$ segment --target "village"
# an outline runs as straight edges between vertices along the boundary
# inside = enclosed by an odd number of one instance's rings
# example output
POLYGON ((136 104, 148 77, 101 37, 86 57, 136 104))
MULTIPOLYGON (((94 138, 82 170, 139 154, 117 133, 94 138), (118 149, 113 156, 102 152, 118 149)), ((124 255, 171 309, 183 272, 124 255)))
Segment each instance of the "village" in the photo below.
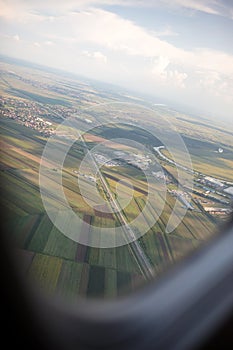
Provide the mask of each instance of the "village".
POLYGON ((29 100, 9 97, 0 97, 0 116, 5 118, 9 118, 15 120, 20 124, 40 132, 43 136, 48 137, 54 134, 58 123, 60 123, 61 119, 60 114, 65 118, 69 117, 78 111, 75 108, 58 105, 53 105, 53 112, 52 114, 50 108, 47 108, 46 105, 29 100))

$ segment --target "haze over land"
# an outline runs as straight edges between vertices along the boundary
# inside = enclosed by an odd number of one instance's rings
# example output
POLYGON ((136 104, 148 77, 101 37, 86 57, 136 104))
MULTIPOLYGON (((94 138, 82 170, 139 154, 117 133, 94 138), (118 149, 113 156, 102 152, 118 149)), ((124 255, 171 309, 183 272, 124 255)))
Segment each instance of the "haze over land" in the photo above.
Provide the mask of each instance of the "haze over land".
POLYGON ((0 0, 1 42, 1 53, 56 68, 60 68, 73 73, 85 75, 91 78, 120 85, 162 99, 156 102, 170 101, 177 106, 189 106, 191 111, 204 113, 220 120, 232 121, 233 99, 233 60, 232 19, 233 7, 229 1, 209 0, 187 1, 175 0, 142 1, 136 0, 124 1, 118 0, 42 1, 38 2, 21 0, 8 1, 0 0))
POLYGON ((57 294, 67 299, 75 299, 79 297, 93 297, 114 298, 131 292, 162 273, 165 267, 174 263, 207 240, 215 233, 217 225, 227 220, 232 213, 231 206, 233 195, 233 140, 228 125, 224 127, 190 115, 176 112, 169 108, 135 97, 122 89, 110 89, 108 84, 101 84, 56 71, 12 59, 0 58, 0 96, 1 154, 0 175, 1 201, 0 205, 4 220, 4 232, 18 249, 21 267, 25 276, 38 284, 38 288, 52 295, 57 294), (63 163, 62 150, 68 150, 63 163), (182 139, 186 146, 182 147, 182 139))
POLYGON ((233 8, 229 1, 211 0, 160 0, 154 1, 132 0, 46 0, 37 1, 17 0, 0 0, 1 47, 0 52, 0 105, 1 151, 0 174, 1 201, 0 206, 4 219, 4 232, 18 249, 23 274, 50 295, 58 295, 71 300, 81 297, 116 298, 134 290, 160 275, 168 267, 211 238, 219 225, 227 221, 232 213, 233 187, 233 99, 233 55, 232 28, 233 8))

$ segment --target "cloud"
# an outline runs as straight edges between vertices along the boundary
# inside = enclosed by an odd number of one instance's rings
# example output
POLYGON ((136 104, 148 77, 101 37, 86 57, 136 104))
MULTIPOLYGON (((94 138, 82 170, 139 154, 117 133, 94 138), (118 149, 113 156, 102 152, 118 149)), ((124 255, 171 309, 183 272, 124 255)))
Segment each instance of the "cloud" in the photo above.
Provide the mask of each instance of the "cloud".
POLYGON ((13 38, 15 41, 19 41, 20 39, 19 35, 17 34, 13 36, 13 38))
POLYGON ((229 54, 207 48, 199 48, 191 50, 185 50, 177 47, 157 37, 154 33, 139 26, 128 20, 124 19, 113 13, 98 9, 93 9, 88 11, 76 13, 69 16, 63 24, 63 26, 67 26, 69 22, 71 27, 70 33, 67 37, 67 40, 72 40, 78 44, 86 43, 104 48, 116 52, 130 56, 136 56, 146 58, 150 58, 154 60, 154 65, 161 69, 168 61, 173 64, 185 67, 199 69, 214 71, 224 75, 233 75, 233 56, 229 54))
POLYGON ((126 7, 159 7, 178 8, 194 11, 200 11, 208 14, 225 16, 232 18, 233 12, 233 6, 230 1, 218 0, 140 0, 78 0, 80 1, 70 0, 65 1, 61 0, 41 0, 36 2, 25 0, 0 0, 1 16, 8 18, 14 18, 19 20, 23 18, 28 20, 30 16, 39 19, 39 16, 44 15, 51 17, 63 15, 74 10, 81 10, 93 6, 114 5, 118 5, 126 7))
POLYGON ((227 77, 223 80, 221 76, 218 72, 214 71, 198 71, 197 73, 200 77, 199 82, 200 86, 214 96, 218 96, 216 97, 222 96, 225 100, 233 102, 232 95, 233 97, 233 78, 229 76, 227 77))
POLYGON ((172 71, 171 69, 169 72, 168 70, 168 79, 172 81, 175 86, 179 88, 185 88, 185 81, 188 77, 188 75, 184 72, 180 72, 176 70, 172 71))
MULTIPOLYGON (((130 1, 125 1, 125 6, 161 7, 165 7, 173 9, 187 9, 187 15, 189 11, 194 11, 201 12, 212 15, 216 15, 228 17, 232 19, 233 17, 233 5, 231 1, 225 0, 168 0, 134 0, 130 1)), ((122 1, 113 0, 112 3, 116 3, 118 2, 122 4, 122 1)))
POLYGON ((165 95, 168 90, 171 97, 179 91, 184 92, 189 91, 192 99, 194 99, 192 92, 195 87, 203 98, 208 95, 211 99, 217 95, 219 99, 226 100, 233 105, 230 101, 233 89, 233 55, 207 48, 200 48, 184 49, 168 42, 168 37, 177 34, 168 26, 157 32, 141 27, 134 22, 126 19, 115 13, 95 7, 102 4, 120 4, 126 6, 160 6, 165 5, 169 8, 184 9, 188 11, 199 11, 214 15, 218 14, 223 15, 230 6, 223 2, 221 6, 218 0, 178 0, 170 1, 166 0, 148 1, 133 0, 128 1, 94 0, 65 1, 43 0, 37 2, 22 0, 0 0, 1 15, 4 22, 9 28, 9 32, 3 26, 5 37, 2 33, 6 53, 15 55, 14 44, 17 40, 17 54, 21 54, 22 58, 66 69, 89 76, 123 84, 128 87, 140 86, 140 88, 149 90, 163 88, 165 95))
POLYGON ((101 63, 107 63, 107 59, 106 55, 105 55, 99 51, 89 52, 91 51, 84 50, 82 53, 83 56, 93 59, 101 63))
POLYGON ((94 59, 95 59, 102 62, 106 63, 107 61, 107 57, 105 55, 98 51, 94 52, 93 55, 94 59))
POLYGON ((22 0, 10 0, 8 1, 4 0, 0 0, 0 18, 2 18, 8 21, 14 21, 24 23, 35 21, 41 21, 45 20, 45 16, 37 13, 34 6, 32 1, 30 5, 30 3, 26 1, 22 0))
POLYGON ((54 44, 55 43, 50 40, 47 40, 43 43, 47 46, 53 46, 54 44))
POLYGON ((167 27, 163 30, 159 31, 155 31, 154 34, 155 36, 160 37, 165 37, 178 36, 180 35, 176 32, 172 30, 170 26, 167 27))
POLYGON ((160 57, 155 58, 153 64, 154 62, 153 70, 152 68, 152 73, 155 77, 161 81, 161 83, 172 85, 179 88, 185 88, 185 80, 186 80, 188 76, 185 72, 181 72, 176 69, 169 69, 170 60, 166 57, 162 56, 158 56, 160 57))
MULTIPOLYGON (((31 20, 24 29, 25 23, 21 24, 23 29, 28 31, 28 36, 33 35, 37 38, 32 41, 41 42, 52 42, 58 44, 65 49, 74 51, 80 47, 86 46, 93 47, 92 52, 97 52, 95 59, 106 61, 106 50, 110 51, 114 54, 128 59, 132 56, 152 60, 154 65, 153 71, 163 68, 164 58, 174 65, 177 71, 215 71, 224 76, 233 75, 233 56, 225 53, 212 50, 208 48, 185 50, 169 43, 164 39, 167 37, 160 38, 161 34, 147 30, 137 25, 131 21, 123 18, 116 14, 100 9, 96 8, 74 11, 75 1, 58 1, 58 8, 65 8, 73 11, 64 12, 62 16, 55 17, 38 15, 37 12, 37 6, 44 7, 47 2, 50 6, 54 5, 54 1, 42 1, 36 3, 34 10, 32 6, 34 2, 22 1, 23 6, 19 9, 16 7, 18 14, 17 20, 22 21, 21 13, 25 14, 24 19, 31 20), (97 53, 100 52, 104 57, 97 53)), ((182 6, 197 7, 201 2, 189 0, 174 0, 174 3, 182 6)), ((209 1, 203 1, 203 4, 208 4, 213 6, 216 1, 211 0, 209 1)), ((12 4, 19 4, 19 1, 14 0, 3 3, 12 4)), ((85 4, 94 3, 94 1, 86 1, 82 0, 78 3, 85 4)), ((161 0, 165 2, 168 0, 161 0)))
POLYGON ((221 12, 219 10, 218 2, 214 0, 173 0, 173 6, 183 7, 184 8, 198 11, 207 13, 209 14, 220 15, 221 12))
MULTIPOLYGON (((74 7, 74 1, 62 2, 58 1, 58 7, 70 9, 61 16, 55 17, 38 15, 35 7, 33 11, 32 2, 21 1, 24 4, 19 11, 18 21, 23 19, 19 16, 26 10, 24 19, 31 20, 33 15, 33 22, 27 23, 29 34, 38 33, 41 37, 41 41, 36 37, 36 42, 56 43, 66 50, 78 51, 79 47, 94 47, 89 52, 89 58, 107 63, 106 50, 111 52, 111 56, 117 56, 123 61, 118 63, 122 65, 124 59, 129 60, 137 57, 143 59, 151 59, 153 63, 152 69, 148 67, 152 72, 154 76, 161 77, 166 75, 164 72, 168 64, 174 67, 170 68, 170 78, 188 80, 183 76, 178 74, 188 74, 190 77, 190 70, 194 75, 196 70, 203 71, 203 76, 207 71, 217 72, 222 78, 233 74, 233 59, 232 55, 212 50, 207 48, 188 50, 181 49, 161 38, 161 34, 147 30, 137 25, 131 21, 123 18, 118 15, 108 11, 97 8, 88 8, 78 11, 74 7), (25 6, 30 4, 30 10, 25 6)), ((196 8, 200 5, 200 1, 185 0, 175 0, 174 3, 178 6, 187 6, 196 8)), ((92 3, 95 1, 81 1, 81 5, 92 3)), ((207 3, 214 5, 215 1, 204 1, 205 7, 207 3)), ((45 1, 40 1, 38 6, 45 7, 45 1)), ((18 1, 10 1, 6 4, 18 3, 18 1)), ((52 1, 48 1, 49 6, 55 3, 52 1)), ((206 8, 201 7, 203 11, 206 8)))
MULTIPOLYGON (((173 5, 178 6, 176 7, 186 8, 187 10, 203 12, 212 15, 217 15, 227 17, 231 19, 233 19, 233 4, 231 0, 174 0, 173 5)), ((162 0, 162 2, 169 2, 169 0, 162 0)))
POLYGON ((204 48, 200 49, 196 49, 189 53, 189 56, 190 64, 198 68, 198 67, 206 71, 207 72, 211 72, 215 71, 221 75, 228 76, 232 76, 233 74, 233 55, 228 54, 220 51, 212 50, 208 48, 204 48))
POLYGON ((131 21, 124 19, 113 13, 99 9, 91 9, 84 12, 74 13, 70 15, 68 20, 71 26, 71 32, 72 38, 77 42, 87 42, 103 46, 114 51, 120 51, 129 55, 147 57, 153 57, 161 55, 172 56, 179 56, 182 50, 158 38, 155 34, 144 29, 138 26, 131 21))
POLYGON ((159 56, 155 58, 153 64, 154 62, 154 66, 152 70, 152 73, 156 75, 163 76, 164 76, 165 72, 166 72, 166 68, 167 68, 170 62, 171 61, 167 58, 169 57, 159 56))

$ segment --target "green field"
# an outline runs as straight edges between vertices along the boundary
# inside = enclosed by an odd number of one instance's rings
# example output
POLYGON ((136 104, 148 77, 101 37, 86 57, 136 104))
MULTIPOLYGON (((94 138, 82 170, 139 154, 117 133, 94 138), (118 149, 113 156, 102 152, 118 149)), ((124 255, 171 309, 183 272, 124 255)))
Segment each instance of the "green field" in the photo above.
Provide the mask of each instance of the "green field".
MULTIPOLYGON (((22 251, 34 254, 28 269, 29 276, 33 275, 46 290, 71 296, 78 295, 94 296, 95 295, 112 297, 122 293, 121 291, 133 288, 133 280, 143 281, 141 274, 127 246, 117 248, 99 249, 82 246, 68 239, 53 226, 45 213, 40 197, 37 176, 40 152, 42 152, 44 141, 33 132, 19 126, 14 122, 3 119, 2 124, 4 146, 2 158, 2 163, 5 167, 2 171, 2 200, 3 209, 9 218, 12 239, 22 251), (88 275, 80 273, 79 278, 73 282, 71 280, 76 271, 84 271, 88 271, 88 275), (22 142, 22 130, 24 133, 22 142), (52 273, 53 279, 49 278, 52 273)), ((187 252, 199 245, 199 240, 205 240, 209 235, 213 225, 203 214, 191 215, 189 212, 174 234, 168 235, 163 234, 174 203, 174 198, 168 196, 164 211, 156 225, 141 239, 141 243, 156 270, 160 271, 168 264, 181 257, 187 252)), ((81 214, 95 215, 80 196, 78 188, 75 184, 75 178, 70 170, 74 164, 78 165, 80 153, 76 157, 73 150, 66 161, 68 168, 64 168, 63 186, 70 203, 81 214)), ((147 187, 144 182, 136 179, 135 170, 128 168, 128 174, 126 169, 121 169, 121 179, 126 181, 131 179, 135 187, 134 198, 124 211, 129 222, 135 218, 143 207, 146 197, 143 193, 147 187)), ((110 220, 94 216, 93 222, 95 226, 106 227, 110 226, 110 220)), ((114 179, 117 170, 108 171, 108 175, 112 174, 112 178, 107 178, 113 193, 115 184, 114 179)), ((48 183, 51 187, 54 180, 54 174, 52 168, 48 174, 48 183)), ((127 188, 124 184, 117 190, 127 195, 127 188)), ((86 183, 86 195, 91 197, 91 190, 86 183)), ((146 215, 155 215, 154 209, 151 207, 151 213, 146 215)), ((55 198, 52 203, 56 206, 55 198)))
MULTIPOLYGON (((204 174, 222 179, 228 181, 232 181, 233 157, 233 146, 223 146, 218 142, 205 142, 199 139, 195 139, 190 137, 182 137, 190 154, 193 167, 193 169, 204 174), (223 147, 223 153, 219 153, 218 150, 219 146, 223 147)), ((178 162, 182 164, 185 155, 177 149, 176 154, 178 162)), ((162 153, 169 158, 173 159, 170 153, 166 150, 162 150, 162 153)))
MULTIPOLYGON (((134 256, 130 245, 114 248, 94 248, 77 243, 63 235, 52 223, 46 213, 41 198, 39 184, 39 170, 42 153, 47 141, 45 135, 3 115, 0 120, 1 132, 1 209, 4 214, 4 230, 18 250, 21 268, 26 276, 42 290, 51 295, 57 294, 70 299, 80 296, 113 298, 125 295, 147 282, 134 256)), ((216 222, 202 210, 188 211, 179 226, 170 234, 166 233, 166 227, 173 210, 175 198, 167 192, 164 204, 160 185, 152 184, 154 198, 135 229, 140 231, 153 217, 160 217, 145 235, 138 240, 155 271, 155 275, 159 275, 166 267, 183 257, 211 237, 216 229, 216 222), (159 204, 164 206, 161 215, 157 212, 159 204)), ((117 97, 100 94, 89 85, 84 85, 68 79, 54 80, 54 75, 39 73, 31 69, 16 68, 16 76, 5 73, 0 85, 3 95, 7 98, 12 98, 4 108, 13 111, 12 103, 29 101, 37 104, 48 120, 54 122, 54 116, 50 110, 59 111, 62 107, 62 113, 67 116, 86 106, 112 100, 117 97), (80 93, 80 102, 72 95, 80 93), (38 78, 40 83, 31 84, 38 78)), ((78 181, 77 171, 85 153, 85 148, 81 142, 76 142, 67 154, 62 171, 62 180, 64 193, 71 208, 79 217, 97 227, 100 233, 99 240, 104 239, 100 228, 113 228, 120 225, 116 215, 105 215, 98 211, 98 202, 93 196, 93 189, 97 185, 83 176, 79 177, 84 192, 82 196, 78 181)), ((222 145, 220 139, 224 133, 222 129, 216 130, 216 134, 211 138, 211 131, 207 126, 206 140, 197 139, 196 135, 199 125, 194 123, 193 129, 187 127, 192 121, 189 117, 186 121, 177 119, 177 127, 185 132, 184 139, 192 158, 194 169, 232 181, 233 160, 231 143, 222 145), (220 144, 224 149, 223 154, 215 153, 220 144)), ((123 162, 118 167, 102 167, 101 171, 113 195, 128 199, 129 194, 133 196, 122 212, 129 224, 139 215, 145 206, 148 194, 148 186, 141 170, 123 162)), ((85 139, 90 149, 101 142, 113 138, 128 138, 141 143, 150 149, 161 144, 158 139, 134 126, 125 126, 113 123, 107 127, 97 128, 85 135, 85 139)), ((59 172, 52 161, 46 164, 46 178, 45 189, 56 189, 59 172)), ((52 205, 57 216, 67 209, 65 204, 60 202, 55 192, 52 197, 48 190, 46 201, 52 205)), ((112 142, 106 149, 106 154, 113 150, 133 152, 135 146, 112 142)), ((87 113, 87 117, 106 119, 114 115, 115 111, 106 116, 105 106, 100 111, 87 113)), ((154 113, 149 113, 142 122, 161 127, 161 120, 154 120, 154 113)), ((177 179, 177 171, 173 166, 166 164, 162 165, 177 179)), ((89 234, 81 223, 77 227, 77 231, 84 235, 89 234)), ((142 112, 134 106, 131 112, 140 117, 142 112)), ((175 216, 182 214, 181 203, 175 216)), ((98 182, 103 197, 107 195, 98 182)), ((182 162, 183 154, 178 154, 178 158, 182 162)), ((64 143, 61 136, 59 147, 64 143)), ((80 128, 85 123, 82 119, 80 128)), ((27 111, 28 105, 22 113, 27 111)))
MULTIPOLYGON (((32 259, 27 261, 27 274, 39 283, 42 289, 50 293, 56 293, 71 297, 84 296, 100 296, 113 297, 122 293, 121 289, 131 290, 133 285, 130 280, 144 280, 127 246, 117 248, 101 249, 86 247, 72 241, 66 237, 55 228, 45 213, 40 197, 38 182, 39 157, 37 162, 32 156, 38 156, 42 153, 44 143, 40 136, 30 130, 23 128, 15 122, 10 120, 1 120, 2 139, 4 143, 1 159, 2 168, 1 173, 1 208, 5 215, 5 228, 14 243, 21 251, 22 260, 26 260, 29 253, 32 259)), ((64 179, 63 183, 69 203, 74 205, 76 211, 90 215, 95 215, 80 196, 75 176, 70 173, 69 168, 64 173, 64 179)), ((93 224, 100 227, 113 226, 114 220, 93 216, 93 224)), ((72 154, 67 161, 70 166, 75 161, 72 154)), ((48 171, 48 183, 51 187, 54 177, 53 175, 50 181, 48 171)), ((56 200, 51 199, 56 207, 56 200)), ((78 163, 76 158, 76 168, 78 163)))
MULTIPOLYGON (((128 247, 111 248, 101 249, 83 246, 67 238, 54 227, 44 211, 40 196, 38 184, 38 171, 40 155, 44 145, 44 140, 34 132, 22 127, 10 120, 1 120, 2 136, 5 146, 2 151, 2 168, 1 172, 2 196, 1 206, 7 217, 6 227, 9 231, 13 241, 26 257, 29 252, 33 258, 28 261, 27 274, 37 280, 43 289, 51 293, 56 293, 72 297, 80 295, 113 297, 130 291, 144 279, 128 247)), ((196 217, 189 213, 175 233, 168 235, 163 234, 166 224, 174 203, 174 198, 168 196, 164 211, 156 225, 141 239, 141 243, 154 267, 159 272, 168 264, 181 257, 187 252, 199 245, 199 241, 204 240, 208 237, 213 225, 203 214, 196 213, 196 217)), ((70 170, 74 164, 79 162, 80 153, 77 153, 77 160, 73 150, 66 162, 70 168, 64 168, 63 186, 70 203, 79 214, 91 216, 93 225, 101 227, 113 227, 114 220, 96 216, 80 195, 75 176, 70 170)), ((135 171, 121 168, 121 180, 132 180, 135 187, 134 198, 124 211, 129 222, 136 217, 144 206, 147 185, 143 181, 135 179, 135 171)), ((53 187, 54 175, 52 168, 48 174, 48 185, 53 187)), ((127 195, 127 187, 123 183, 117 191, 127 195)), ((109 184, 113 191, 116 184, 113 179, 108 178, 109 184)), ((116 176, 116 169, 112 172, 108 168, 108 175, 116 176)), ((146 215, 155 215, 154 209, 151 207, 151 212, 146 215)), ((55 199, 50 199, 55 207, 57 204, 55 199)), ((86 195, 92 196, 87 186, 86 195)))

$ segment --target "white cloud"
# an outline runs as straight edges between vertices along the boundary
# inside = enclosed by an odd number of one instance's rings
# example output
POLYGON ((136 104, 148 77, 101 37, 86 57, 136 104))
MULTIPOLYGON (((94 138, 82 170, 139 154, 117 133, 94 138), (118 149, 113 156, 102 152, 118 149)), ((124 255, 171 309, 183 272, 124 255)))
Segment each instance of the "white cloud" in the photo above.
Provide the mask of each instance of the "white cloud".
POLYGON ((153 32, 154 35, 158 37, 169 37, 178 36, 180 35, 176 32, 172 30, 170 26, 166 27, 164 30, 158 31, 153 32))
POLYGON ((119 1, 115 0, 111 1, 97 1, 95 2, 102 3, 108 2, 111 3, 118 3, 125 6, 162 7, 166 6, 167 8, 176 9, 187 9, 187 15, 191 11, 196 11, 205 13, 213 15, 225 16, 226 17, 233 18, 233 4, 231 0, 227 1, 221 0, 143 0, 119 1))
POLYGON ((233 55, 228 54, 223 52, 209 49, 208 48, 204 49, 200 49, 196 49, 189 55, 191 64, 206 70, 207 71, 215 71, 221 74, 228 75, 233 75, 233 55))
POLYGON ((179 88, 185 88, 185 80, 186 80, 188 76, 185 72, 181 72, 176 69, 168 69, 169 67, 170 62, 168 58, 163 56, 158 56, 160 57, 155 58, 154 63, 153 70, 152 68, 152 73, 155 77, 161 81, 161 83, 172 85, 179 88))
POLYGON ((174 58, 180 56, 182 52, 182 50, 158 38, 155 34, 151 33, 128 20, 124 19, 113 13, 98 9, 90 9, 89 11, 74 13, 67 18, 66 24, 70 23, 71 27, 72 38, 78 43, 87 42, 103 46, 111 50, 124 52, 129 55, 133 55, 145 57, 156 57, 160 55, 172 56, 174 58))
MULTIPOLYGON (((223 75, 233 75, 233 56, 219 51, 213 50, 206 48, 189 50, 184 50, 173 45, 157 37, 152 33, 128 20, 122 18, 115 14, 105 11, 97 9, 93 9, 84 13, 80 12, 73 15, 66 20, 70 22, 72 28, 71 32, 73 41, 78 44, 87 43, 130 56, 135 56, 154 59, 154 70, 163 68, 163 65, 169 63, 185 67, 189 70, 195 70, 200 69, 208 71, 215 71, 223 75)), ((67 40, 71 40, 70 35, 67 40)))
MULTIPOLYGON (((233 75, 233 56, 225 53, 202 48, 202 49, 185 50, 177 47, 160 38, 153 32, 151 32, 137 25, 131 21, 121 18, 120 16, 110 12, 94 8, 83 11, 64 13, 63 16, 49 20, 50 16, 45 16, 43 26, 37 25, 38 16, 30 10, 27 15, 36 16, 36 21, 27 25, 28 34, 40 34, 44 39, 43 41, 60 43, 62 48, 71 45, 66 49, 78 50, 79 46, 93 46, 93 52, 97 52, 95 59, 106 61, 106 55, 104 51, 109 50, 118 55, 123 55, 128 56, 128 60, 132 56, 151 59, 154 60, 154 72, 159 69, 163 69, 164 57, 171 64, 176 66, 177 71, 183 70, 194 71, 198 70, 215 71, 222 75, 233 75), (160 61, 156 62, 159 56, 160 61), (100 52, 104 57, 97 53, 100 52)), ((187 6, 194 6, 192 0, 175 0, 175 3, 184 6, 184 1, 187 6)), ((74 6, 75 1, 62 2, 58 1, 59 6, 74 6)), ((32 2, 21 1, 26 7, 29 3, 31 7, 32 2)), ((7 4, 18 4, 18 1, 8 1, 7 4)), ((89 3, 91 2, 82 0, 80 4, 89 3)), ((38 3, 45 6, 45 0, 38 3)), ((201 1, 195 1, 196 7, 201 1)), ((55 2, 47 1, 51 5, 55 2)), ((19 11, 19 17, 23 10, 19 11)), ((207 3, 214 3, 212 0, 207 3)), ((208 2, 204 0, 204 5, 208 2)), ((36 39, 37 43, 40 40, 36 39)))
POLYGON ((107 62, 107 57, 105 55, 98 51, 97 51, 93 53, 93 56, 96 60, 101 61, 105 63, 107 62))
POLYGON ((147 0, 73 0, 41 0, 36 2, 25 0, 0 0, 1 16, 8 18, 14 18, 20 20, 27 19, 31 16, 35 16, 34 19, 45 11, 51 13, 50 20, 53 19, 53 15, 63 15, 73 10, 81 10, 92 6, 111 5, 119 5, 127 7, 137 6, 142 7, 154 7, 165 6, 169 8, 182 8, 193 11, 198 11, 214 15, 219 15, 232 18, 233 12, 233 4, 229 2, 225 2, 221 0, 147 0))
POLYGON ((15 41, 19 41, 20 39, 19 35, 17 34, 13 36, 13 38, 15 41))
POLYGON ((216 9, 216 5, 218 5, 218 2, 214 0, 173 0, 173 5, 174 5, 198 11, 205 12, 205 13, 219 15, 220 13, 218 9, 216 9))
POLYGON ((196 73, 200 75, 199 84, 204 90, 208 91, 210 95, 221 97, 225 100, 229 102, 233 102, 233 78, 229 76, 224 78, 223 80, 221 76, 218 72, 214 71, 200 71, 196 73))
POLYGON ((14 21, 19 23, 23 23, 38 22, 45 20, 47 17, 38 13, 33 5, 33 2, 30 3, 26 1, 16 0, 11 0, 7 1, 3 0, 0 0, 0 18, 3 18, 8 21, 14 21))
POLYGON ((95 4, 112 3, 131 4, 139 6, 162 6, 173 7, 212 14, 223 14, 226 9, 225 5, 220 6, 220 2, 216 0, 173 0, 144 1, 134 0, 130 1, 92 0, 68 1, 42 0, 37 2, 22 0, 0 0, 1 15, 9 27, 18 33, 14 36, 10 35, 3 35, 5 48, 8 54, 15 53, 13 41, 17 41, 17 54, 21 44, 21 56, 27 59, 41 61, 41 63, 55 65, 97 78, 104 78, 113 83, 119 81, 123 84, 134 87, 138 84, 141 89, 150 89, 162 87, 171 94, 175 95, 177 91, 189 91, 191 98, 194 87, 199 91, 199 95, 212 97, 218 95, 219 99, 226 100, 233 105, 230 101, 233 89, 233 55, 207 48, 182 49, 166 41, 168 36, 177 35, 169 26, 160 31, 151 31, 113 13, 102 9, 90 6, 95 4))
POLYGON ((163 77, 165 74, 166 76, 166 69, 168 66, 170 62, 171 61, 167 58, 169 57, 159 56, 155 58, 153 62, 154 66, 153 65, 152 73, 158 76, 163 77))
POLYGON ((55 43, 50 40, 48 40, 43 43, 47 46, 53 46, 54 44, 55 43))
POLYGON ((181 88, 185 88, 185 81, 188 77, 188 75, 184 72, 180 72, 176 70, 172 71, 172 70, 168 72, 168 78, 173 82, 175 86, 181 88))
POLYGON ((93 59, 101 63, 107 63, 107 58, 104 54, 99 51, 89 52, 91 51, 84 50, 83 52, 82 50, 82 55, 89 58, 93 59))
POLYGON ((216 84, 217 83, 221 81, 220 74, 215 71, 210 71, 206 72, 200 71, 196 73, 199 73, 201 77, 200 80, 200 84, 205 88, 209 88, 215 86, 216 84))

